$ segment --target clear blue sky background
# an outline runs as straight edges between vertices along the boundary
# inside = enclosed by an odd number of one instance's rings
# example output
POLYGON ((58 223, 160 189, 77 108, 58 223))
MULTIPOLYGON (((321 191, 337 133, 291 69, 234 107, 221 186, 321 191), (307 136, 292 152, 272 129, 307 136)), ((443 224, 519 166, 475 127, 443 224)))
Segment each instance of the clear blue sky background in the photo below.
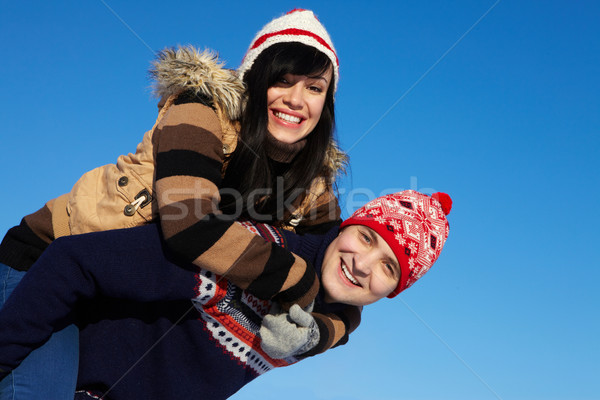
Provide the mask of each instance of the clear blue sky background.
POLYGON ((454 199, 449 240, 438 263, 420 282, 394 300, 385 300, 364 310, 363 323, 348 345, 288 368, 272 371, 241 390, 233 399, 348 400, 410 399, 505 400, 600 399, 599 243, 599 180, 600 5, 591 1, 401 1, 387 2, 341 1, 189 2, 92 0, 76 2, 1 2, 0 10, 1 151, 0 228, 3 232, 51 198, 68 191, 82 172, 116 160, 119 154, 131 152, 156 116, 155 100, 151 98, 147 70, 154 51, 181 43, 216 49, 231 68, 238 65, 254 33, 269 20, 295 7, 313 8, 330 32, 341 59, 341 80, 336 102, 339 140, 351 157, 351 173, 340 182, 345 216, 374 195, 397 189, 448 192, 454 199))

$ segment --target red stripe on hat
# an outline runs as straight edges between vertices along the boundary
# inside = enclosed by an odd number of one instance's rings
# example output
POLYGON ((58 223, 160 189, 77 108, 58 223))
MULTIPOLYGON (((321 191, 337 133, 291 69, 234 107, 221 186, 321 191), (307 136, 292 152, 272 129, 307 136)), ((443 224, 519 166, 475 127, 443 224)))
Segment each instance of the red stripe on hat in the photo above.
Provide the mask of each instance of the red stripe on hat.
POLYGON ((296 8, 286 13, 286 15, 287 15, 291 14, 295 12, 299 12, 308 11, 308 10, 300 8, 296 8))
POLYGON ((283 30, 265 34, 256 40, 250 49, 254 49, 261 45, 268 39, 274 36, 281 35, 287 35, 306 36, 311 37, 318 41, 322 45, 333 53, 335 57, 337 66, 339 67, 339 61, 337 55, 334 50, 330 47, 324 39, 317 35, 312 32, 304 30, 293 28, 283 30))
POLYGON ((286 15, 289 15, 296 12, 311 12, 313 17, 318 21, 320 22, 317 16, 309 10, 300 8, 296 8, 286 13, 286 15))

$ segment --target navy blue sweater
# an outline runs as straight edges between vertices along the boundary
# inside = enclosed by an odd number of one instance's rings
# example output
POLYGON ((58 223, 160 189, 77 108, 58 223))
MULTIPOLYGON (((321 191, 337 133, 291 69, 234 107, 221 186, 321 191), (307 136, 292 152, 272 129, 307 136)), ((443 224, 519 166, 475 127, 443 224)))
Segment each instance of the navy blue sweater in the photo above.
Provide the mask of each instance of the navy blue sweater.
MULTIPOLYGON (((165 248, 157 226, 153 224, 136 228, 66 237, 54 241, 23 279, 0 312, 0 379, 16 367, 30 351, 44 343, 52 333, 74 322, 80 327, 80 368, 76 398, 86 399, 101 396, 106 399, 226 399, 257 376, 273 368, 289 365, 299 359, 274 360, 262 352, 257 334, 262 318, 269 311, 270 303, 256 298, 233 285, 224 278, 173 259, 165 248)), ((325 249, 337 235, 337 227, 323 235, 298 236, 289 232, 268 228, 275 241, 311 262, 319 273, 325 249)), ((338 312, 342 305, 325 305, 318 297, 318 312, 338 312)))

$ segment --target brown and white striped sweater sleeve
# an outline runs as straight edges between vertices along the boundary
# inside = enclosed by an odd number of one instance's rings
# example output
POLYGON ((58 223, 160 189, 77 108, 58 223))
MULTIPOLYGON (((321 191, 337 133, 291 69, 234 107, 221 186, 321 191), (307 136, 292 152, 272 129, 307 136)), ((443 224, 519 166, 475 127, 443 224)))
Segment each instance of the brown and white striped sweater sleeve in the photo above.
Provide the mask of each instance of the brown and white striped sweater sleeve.
POLYGON ((357 306, 347 305, 344 309, 338 312, 324 314, 315 312, 311 313, 315 320, 319 329, 319 341, 316 346, 309 351, 301 355, 302 358, 316 355, 324 352, 330 349, 347 343, 349 339, 349 335, 360 325, 362 308, 357 306))
POLYGON ((318 291, 319 283, 314 270, 301 258, 273 243, 267 242, 262 238, 253 234, 230 218, 226 218, 218 211, 219 191, 223 158, 221 127, 217 116, 211 108, 199 102, 175 101, 166 113, 156 128, 153 138, 156 154, 155 192, 162 231, 168 247, 178 258, 225 277, 233 283, 260 298, 275 300, 286 306, 297 303, 305 307, 314 299, 318 291))

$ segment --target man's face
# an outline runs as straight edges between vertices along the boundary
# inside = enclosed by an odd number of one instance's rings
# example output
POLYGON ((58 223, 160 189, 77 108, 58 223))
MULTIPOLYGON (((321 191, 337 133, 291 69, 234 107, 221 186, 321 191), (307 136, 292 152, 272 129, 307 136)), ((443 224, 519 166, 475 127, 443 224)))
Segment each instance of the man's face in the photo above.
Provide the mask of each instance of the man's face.
POLYGON ((390 294, 396 287, 399 281, 401 272, 397 258, 388 244, 373 229, 360 225, 351 225, 344 228, 333 242, 328 247, 323 262, 321 282, 324 288, 326 302, 337 302, 360 306, 370 304, 390 294))

